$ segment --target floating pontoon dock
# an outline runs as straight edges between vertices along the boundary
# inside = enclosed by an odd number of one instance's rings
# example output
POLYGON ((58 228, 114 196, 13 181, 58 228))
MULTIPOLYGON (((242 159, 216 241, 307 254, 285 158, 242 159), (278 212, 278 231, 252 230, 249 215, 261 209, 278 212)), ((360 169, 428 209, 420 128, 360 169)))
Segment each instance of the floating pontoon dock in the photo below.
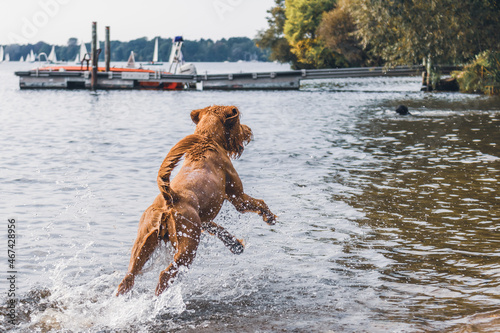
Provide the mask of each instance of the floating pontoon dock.
MULTIPOLYGON (((401 66, 393 68, 375 67, 335 69, 302 70, 244 73, 183 75, 179 74, 167 74, 161 71, 147 70, 140 72, 131 72, 114 70, 106 71, 97 71, 96 89, 161 89, 173 83, 180 83, 179 87, 204 89, 237 90, 266 89, 288 90, 299 89, 301 80, 333 78, 347 78, 405 76, 420 76, 425 70, 423 66, 401 66)), ((92 72, 88 70, 73 71, 43 70, 36 69, 28 71, 20 71, 15 73, 20 79, 20 89, 91 89, 92 82, 92 72)), ((438 70, 443 74, 448 74, 458 67, 442 66, 438 70)))

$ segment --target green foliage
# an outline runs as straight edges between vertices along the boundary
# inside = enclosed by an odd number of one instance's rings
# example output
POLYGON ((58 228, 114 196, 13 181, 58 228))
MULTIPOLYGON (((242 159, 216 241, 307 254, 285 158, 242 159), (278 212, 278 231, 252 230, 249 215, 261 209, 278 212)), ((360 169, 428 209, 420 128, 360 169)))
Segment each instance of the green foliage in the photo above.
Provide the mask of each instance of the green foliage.
POLYGON ((366 53, 363 49, 358 38, 355 36, 356 26, 349 9, 349 0, 339 0, 336 7, 332 10, 323 14, 322 20, 318 28, 318 36, 324 42, 326 47, 344 59, 348 66, 360 66, 364 65, 370 61, 366 53))
POLYGON ((357 33, 365 47, 369 46, 374 54, 380 56, 390 64, 420 64, 424 58, 431 57, 435 63, 459 63, 482 51, 498 47, 500 40, 500 7, 496 0, 469 0, 465 1, 445 0, 415 0, 411 1, 393 0, 382 1, 378 0, 351 0, 350 5, 357 27, 357 33))
POLYGON ((262 48, 270 49, 270 59, 290 63, 294 69, 308 68, 323 68, 357 66, 374 63, 362 48, 357 37, 353 35, 356 27, 348 8, 349 0, 339 0, 337 5, 335 0, 275 0, 275 6, 267 11, 270 15, 268 19, 269 29, 259 32, 257 40, 257 45, 262 48))
POLYGON ((285 0, 285 10, 286 20, 284 26, 284 34, 291 48, 291 52, 297 57, 297 61, 293 66, 297 68, 316 68, 337 67, 341 63, 343 59, 328 49, 323 41, 317 37, 317 31, 322 19, 322 14, 334 8, 336 0, 285 0))
POLYGON ((284 26, 286 21, 285 10, 285 0, 275 0, 275 6, 266 12, 271 15, 267 19, 269 27, 265 30, 259 31, 256 40, 257 46, 265 50, 270 50, 269 60, 278 61, 284 63, 297 63, 297 57, 291 52, 291 48, 287 40, 284 36, 284 26))
MULTIPOLYGON (((195 61, 218 62, 226 61, 251 60, 266 61, 269 56, 268 52, 257 47, 254 41, 246 37, 235 37, 216 41, 202 39, 198 41, 193 41, 185 40, 183 46, 183 53, 186 61, 195 61)), ((135 55, 135 60, 139 62, 144 62, 152 60, 155 39, 149 40, 145 37, 126 42, 116 41, 110 41, 111 55, 111 61, 127 61, 132 50, 135 55)), ((19 60, 21 56, 25 57, 32 48, 35 54, 39 54, 42 52, 49 54, 51 50, 52 46, 44 42, 40 42, 35 44, 21 45, 13 44, 5 47, 5 51, 10 54, 11 60, 19 60)), ((73 61, 80 49, 80 46, 75 44, 72 38, 67 46, 56 46, 55 49, 58 60, 73 61)), ((169 37, 168 39, 159 38, 159 60, 165 62, 169 60, 170 51, 172 46, 172 41, 169 37)), ((104 61, 104 42, 100 42, 99 47, 102 51, 100 55, 100 60, 104 61)), ((89 53, 91 49, 90 43, 85 44, 89 53)))
POLYGON ((470 93, 493 93, 500 94, 500 52, 485 51, 478 55, 473 62, 465 66, 462 71, 454 72, 453 75, 457 80, 459 84, 461 92, 470 93))
POLYGON ((336 1, 332 0, 286 0, 286 21, 284 27, 284 33, 291 46, 305 39, 315 40, 317 35, 316 31, 321 21, 323 13, 333 9, 336 1))
POLYGON ((233 37, 228 39, 224 39, 214 42, 210 39, 206 40, 202 39, 199 41, 185 41, 183 47, 183 53, 185 56, 187 61, 233 61, 244 60, 248 61, 253 60, 266 61, 268 57, 268 52, 259 49, 254 41, 245 37, 233 37))

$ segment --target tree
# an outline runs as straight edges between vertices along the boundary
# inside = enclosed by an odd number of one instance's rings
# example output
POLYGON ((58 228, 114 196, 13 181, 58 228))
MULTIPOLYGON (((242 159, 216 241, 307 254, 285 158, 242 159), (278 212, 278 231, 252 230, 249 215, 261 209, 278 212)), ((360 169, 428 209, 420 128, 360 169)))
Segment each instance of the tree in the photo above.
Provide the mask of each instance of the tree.
POLYGON ((463 57, 467 60, 473 59, 474 55, 487 51, 500 51, 500 2, 497 0, 469 0, 460 2, 461 25, 464 31, 463 48, 463 57))
POLYGON ((361 44, 359 38, 355 36, 356 25, 352 16, 349 10, 349 0, 339 0, 336 7, 332 10, 323 14, 322 20, 318 28, 318 37, 324 42, 326 47, 344 58, 346 62, 349 66, 361 66, 369 62, 368 57, 361 44))
POLYGON ((284 31, 285 37, 291 47, 291 51, 297 58, 297 67, 308 68, 315 68, 334 67, 338 66, 339 61, 339 57, 326 47, 324 43, 317 35, 317 30, 321 22, 323 13, 332 10, 335 5, 335 0, 285 0, 285 10, 286 20, 284 26, 284 31))
POLYGON ((270 59, 291 63, 293 68, 313 68, 358 66, 373 62, 373 59, 369 59, 362 47, 359 40, 354 34, 356 26, 349 10, 349 0, 341 0, 337 1, 331 0, 275 0, 275 6, 267 11, 270 15, 268 19, 269 29, 259 32, 257 40, 257 45, 262 48, 269 48, 271 52, 270 59))
POLYGON ((73 37, 69 38, 67 42, 67 46, 77 46, 78 42, 77 38, 73 37))
POLYGON ((298 58, 291 52, 291 48, 287 40, 284 36, 284 27, 286 19, 285 12, 285 0, 275 0, 275 6, 266 12, 271 15, 267 19, 269 26, 268 30, 263 30, 259 32, 256 38, 256 45, 263 49, 270 49, 270 54, 269 59, 273 61, 278 61, 284 63, 296 63, 298 58))
POLYGON ((498 47, 500 26, 500 8, 497 0, 469 0, 465 1, 445 0, 415 0, 411 1, 395 0, 386 1, 374 0, 350 0, 350 7, 357 26, 357 33, 364 47, 370 46, 373 53, 380 56, 390 64, 421 64, 423 59, 428 59, 436 63, 459 63, 488 48, 498 47))

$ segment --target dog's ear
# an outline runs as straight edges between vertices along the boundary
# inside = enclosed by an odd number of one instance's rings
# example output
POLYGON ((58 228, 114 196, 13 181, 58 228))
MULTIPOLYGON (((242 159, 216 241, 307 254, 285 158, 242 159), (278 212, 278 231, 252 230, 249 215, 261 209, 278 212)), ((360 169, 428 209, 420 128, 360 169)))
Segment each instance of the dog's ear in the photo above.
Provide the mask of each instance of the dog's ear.
POLYGON ((196 109, 198 110, 193 110, 190 115, 192 120, 195 124, 199 124, 198 123, 200 119, 200 115, 201 111, 205 110, 203 109, 196 109))
POLYGON ((251 130, 247 125, 241 124, 242 136, 242 141, 244 144, 248 144, 253 138, 253 134, 251 130))
POLYGON ((229 112, 228 112, 224 115, 226 116, 225 123, 228 127, 233 127, 237 122, 239 118, 240 114, 239 110, 235 107, 231 107, 229 112))

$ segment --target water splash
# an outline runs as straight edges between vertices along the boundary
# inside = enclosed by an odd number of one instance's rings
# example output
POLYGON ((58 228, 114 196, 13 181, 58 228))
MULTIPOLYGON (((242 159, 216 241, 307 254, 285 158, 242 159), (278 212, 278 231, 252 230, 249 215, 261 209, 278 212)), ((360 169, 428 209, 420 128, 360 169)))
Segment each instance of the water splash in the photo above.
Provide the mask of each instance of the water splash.
POLYGON ((180 284, 174 285, 159 297, 155 297, 151 290, 144 290, 140 288, 126 296, 115 297, 116 286, 120 279, 121 275, 115 272, 94 279, 80 286, 72 286, 65 284, 62 280, 57 282, 50 290, 50 296, 43 300, 46 306, 30 309, 25 307, 24 311, 31 311, 30 321, 19 326, 19 331, 34 330, 50 331, 54 330, 75 331, 73 332, 102 330, 106 329, 121 330, 136 326, 141 326, 153 322, 159 316, 180 314, 186 309, 181 292, 182 288, 180 284))
POLYGON ((52 271, 47 272, 51 282, 50 286, 46 289, 37 288, 30 291, 25 299, 21 301, 21 311, 27 315, 17 328, 20 332, 27 331, 69 331, 74 332, 104 330, 124 330, 133 327, 142 327, 154 322, 158 316, 177 315, 185 311, 186 307, 182 295, 182 286, 180 282, 175 284, 158 297, 154 296, 154 284, 158 276, 157 272, 170 255, 165 251, 156 251, 146 272, 138 277, 134 289, 125 296, 115 297, 116 288, 123 276, 122 272, 104 273, 82 284, 82 275, 73 273, 69 268, 79 262, 92 244, 88 244, 73 257, 67 260, 62 260, 57 263, 52 271))

